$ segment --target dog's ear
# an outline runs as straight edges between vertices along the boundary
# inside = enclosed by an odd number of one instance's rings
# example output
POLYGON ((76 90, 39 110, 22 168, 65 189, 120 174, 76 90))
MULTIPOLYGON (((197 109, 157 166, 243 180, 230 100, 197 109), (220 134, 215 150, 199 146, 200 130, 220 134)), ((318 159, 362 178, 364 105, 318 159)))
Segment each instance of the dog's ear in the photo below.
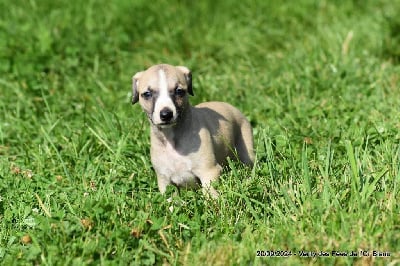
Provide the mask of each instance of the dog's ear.
POLYGON ((137 103, 139 99, 138 86, 139 79, 142 73, 143 72, 137 72, 132 78, 132 104, 133 104, 137 103))
POLYGON ((187 85, 188 93, 193 96, 192 80, 192 76, 191 72, 187 67, 183 66, 177 66, 177 70, 178 68, 184 74, 186 81, 187 85))

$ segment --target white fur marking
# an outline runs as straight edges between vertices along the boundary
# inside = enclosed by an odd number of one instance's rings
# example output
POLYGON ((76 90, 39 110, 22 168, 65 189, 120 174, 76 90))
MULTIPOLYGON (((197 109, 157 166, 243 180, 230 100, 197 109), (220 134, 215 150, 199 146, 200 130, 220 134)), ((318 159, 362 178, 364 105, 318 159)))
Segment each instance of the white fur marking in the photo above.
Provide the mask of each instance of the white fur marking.
POLYGON ((168 97, 168 86, 166 77, 165 73, 161 68, 158 73, 159 75, 159 82, 160 98, 164 96, 164 97, 168 97))
POLYGON ((174 104, 169 94, 168 89, 168 84, 166 76, 165 71, 161 69, 158 71, 159 91, 159 95, 156 101, 155 106, 153 112, 153 119, 152 119, 155 124, 159 124, 163 122, 161 121, 160 117, 160 111, 164 108, 166 107, 172 110, 174 119, 176 118, 176 109, 174 104))

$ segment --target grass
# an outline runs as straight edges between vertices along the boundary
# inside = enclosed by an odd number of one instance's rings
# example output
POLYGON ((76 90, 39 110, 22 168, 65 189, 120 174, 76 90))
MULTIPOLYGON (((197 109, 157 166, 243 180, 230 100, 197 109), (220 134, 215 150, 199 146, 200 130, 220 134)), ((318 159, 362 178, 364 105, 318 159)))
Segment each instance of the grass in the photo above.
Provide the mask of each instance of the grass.
POLYGON ((0 260, 3 265, 108 265, 112 264, 257 265, 285 264, 359 265, 400 263, 400 195, 400 35, 399 0, 359 1, 299 1, 294 4, 275 1, 160 1, 150 4, 145 1, 4 1, 0 3, 0 260), (193 71, 194 91, 193 104, 209 100, 228 101, 243 111, 253 124, 258 161, 253 169, 245 169, 234 162, 215 185, 222 196, 215 202, 205 201, 200 191, 184 191, 167 202, 176 189, 169 187, 166 198, 160 195, 149 159, 148 123, 139 106, 130 105, 131 75, 159 62, 186 65, 193 71), (357 257, 301 257, 299 251, 329 252, 335 251, 343 252, 357 251, 357 257), (291 257, 257 257, 257 250, 292 251, 291 257), (372 257, 374 251, 390 252, 390 257, 372 257))

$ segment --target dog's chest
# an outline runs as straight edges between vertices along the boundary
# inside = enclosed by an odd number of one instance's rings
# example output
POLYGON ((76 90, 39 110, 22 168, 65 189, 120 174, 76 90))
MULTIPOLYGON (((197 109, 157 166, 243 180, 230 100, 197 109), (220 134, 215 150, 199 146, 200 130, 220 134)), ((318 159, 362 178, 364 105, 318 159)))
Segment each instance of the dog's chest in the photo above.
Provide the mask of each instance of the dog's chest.
POLYGON ((153 167, 156 169, 157 175, 169 179, 169 181, 178 186, 183 187, 193 187, 197 185, 197 180, 192 172, 192 168, 193 164, 189 156, 184 156, 179 153, 170 143, 165 144, 167 145, 161 147, 157 147, 157 150, 152 150, 152 155, 151 153, 153 167))

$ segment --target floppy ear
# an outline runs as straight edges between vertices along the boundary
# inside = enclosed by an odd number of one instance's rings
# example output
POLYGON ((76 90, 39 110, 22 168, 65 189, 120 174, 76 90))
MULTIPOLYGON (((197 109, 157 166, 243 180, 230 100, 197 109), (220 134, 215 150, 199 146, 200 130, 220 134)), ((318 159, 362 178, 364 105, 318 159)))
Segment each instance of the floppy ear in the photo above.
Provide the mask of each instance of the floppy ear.
POLYGON ((137 72, 132 78, 132 104, 134 104, 138 102, 139 98, 139 94, 137 89, 139 81, 140 75, 141 77, 142 72, 137 72))
POLYGON ((186 81, 187 85, 188 93, 193 96, 192 80, 192 76, 191 72, 187 67, 183 66, 177 66, 176 68, 180 70, 184 74, 186 81))

